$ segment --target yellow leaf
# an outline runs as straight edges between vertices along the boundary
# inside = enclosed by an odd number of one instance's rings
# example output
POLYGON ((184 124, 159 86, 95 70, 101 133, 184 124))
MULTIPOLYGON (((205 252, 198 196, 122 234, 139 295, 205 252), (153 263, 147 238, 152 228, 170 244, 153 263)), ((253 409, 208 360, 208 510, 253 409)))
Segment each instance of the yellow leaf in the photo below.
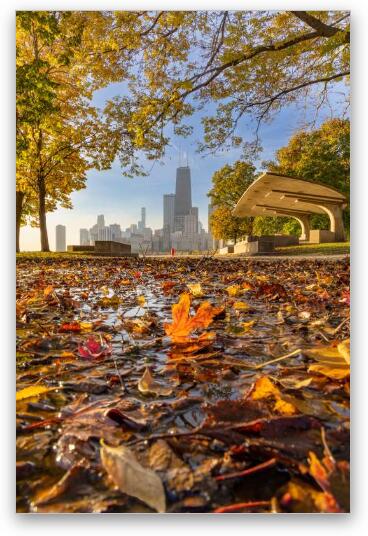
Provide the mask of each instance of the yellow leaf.
POLYGON ((308 372, 316 372, 325 376, 331 379, 340 380, 350 377, 350 370, 348 367, 340 368, 335 368, 321 365, 317 364, 309 365, 308 372))
POLYGON ((234 297, 235 297, 240 295, 242 290, 240 286, 240 285, 235 284, 237 285, 232 285, 226 288, 226 290, 229 296, 234 297))
POLYGON ((35 397, 47 392, 57 389, 58 388, 53 387, 49 388, 44 386, 38 385, 34 386, 33 386, 25 388, 21 390, 16 393, 16 401, 19 401, 28 398, 35 397))
POLYGON ((252 393, 252 400, 258 400, 271 397, 280 397, 280 391, 266 375, 257 379, 254 386, 254 390, 252 393))
POLYGON ((348 364, 350 364, 350 339, 347 339, 338 344, 337 348, 339 353, 340 353, 348 364))
POLYGON ((145 297, 143 295, 139 295, 141 296, 138 296, 137 301, 140 306, 143 307, 146 303, 145 297))
POLYGON ((310 365, 308 372, 316 372, 326 376, 332 379, 343 379, 349 377, 350 373, 350 338, 343 341, 336 347, 329 346, 319 347, 313 349, 305 350, 304 353, 318 362, 318 364, 310 365))
POLYGON ((258 400, 271 398, 275 399, 274 410, 280 413, 287 415, 292 415, 298 412, 294 405, 284 400, 283 399, 280 391, 274 384, 266 375, 257 379, 254 386, 251 396, 253 400, 258 400))
POLYGON ((250 307, 247 303, 239 301, 237 301, 233 304, 233 308, 235 308, 237 310, 248 310, 250 307))
POLYGON ((50 285, 48 286, 44 289, 44 296, 46 297, 52 293, 54 291, 54 287, 50 285))
POLYGON ((241 323, 241 325, 245 332, 246 331, 247 331, 255 325, 257 321, 255 320, 250 321, 241 323))
POLYGON ((294 405, 291 403, 285 401, 280 398, 276 402, 274 406, 274 410, 285 415, 292 415, 296 413, 297 411, 294 405))
POLYGON ((203 296, 203 293, 202 288, 200 283, 196 283, 192 284, 187 284, 187 286, 190 292, 193 296, 198 297, 203 296))

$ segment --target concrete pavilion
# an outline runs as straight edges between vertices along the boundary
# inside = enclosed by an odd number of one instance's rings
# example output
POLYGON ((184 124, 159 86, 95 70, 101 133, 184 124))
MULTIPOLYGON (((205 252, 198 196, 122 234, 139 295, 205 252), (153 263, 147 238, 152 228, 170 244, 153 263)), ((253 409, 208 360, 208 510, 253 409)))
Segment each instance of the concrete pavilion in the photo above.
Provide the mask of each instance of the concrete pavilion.
POLYGON ((293 217, 299 222, 302 228, 301 240, 316 242, 339 242, 344 241, 345 237, 343 221, 343 209, 346 205, 346 197, 335 189, 326 185, 283 175, 272 172, 263 172, 248 188, 241 197, 233 210, 233 214, 240 217, 251 216, 282 216, 293 217), (324 214, 328 214, 330 221, 330 231, 312 231, 310 225, 310 215, 315 214, 324 214))

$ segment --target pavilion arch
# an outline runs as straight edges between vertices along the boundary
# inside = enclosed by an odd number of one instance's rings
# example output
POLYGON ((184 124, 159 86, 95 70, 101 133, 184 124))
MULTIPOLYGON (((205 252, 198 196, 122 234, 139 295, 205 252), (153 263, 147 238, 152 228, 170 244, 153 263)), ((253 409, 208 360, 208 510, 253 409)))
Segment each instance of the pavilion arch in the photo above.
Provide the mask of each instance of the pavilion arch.
POLYGON ((233 210, 233 214, 240 217, 249 216, 285 216, 292 217, 298 221, 303 229, 301 239, 308 241, 311 236, 310 215, 315 214, 328 214, 330 221, 329 241, 344 241, 343 209, 346 205, 346 197, 334 188, 323 184, 270 172, 265 172, 248 187, 233 210))

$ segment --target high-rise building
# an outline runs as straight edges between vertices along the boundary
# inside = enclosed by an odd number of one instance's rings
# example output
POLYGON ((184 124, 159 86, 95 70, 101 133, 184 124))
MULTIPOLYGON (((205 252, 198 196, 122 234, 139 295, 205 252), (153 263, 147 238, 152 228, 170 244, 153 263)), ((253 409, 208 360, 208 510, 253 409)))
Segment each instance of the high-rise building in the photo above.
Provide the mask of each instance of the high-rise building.
POLYGON ((118 224, 110 224, 109 226, 111 238, 111 240, 116 241, 120 241, 122 237, 121 226, 118 224))
POLYGON ((56 251, 58 252, 62 252, 66 251, 66 227, 62 225, 57 225, 56 228, 56 251))
POLYGON ((90 237, 90 245, 94 245, 96 240, 98 240, 98 229, 99 229, 97 224, 95 224, 95 225, 91 227, 89 231, 90 237))
POLYGON ((175 220, 175 194, 164 194, 163 199, 163 228, 169 227, 170 232, 174 232, 175 220))
POLYGON ((195 214, 190 213, 184 216, 184 229, 183 234, 187 236, 191 236, 197 234, 198 221, 195 214))
POLYGON ((146 209, 147 208, 143 207, 141 209, 141 220, 143 229, 145 229, 146 225, 146 209))
POLYGON ((80 245, 90 245, 90 234, 88 229, 80 229, 80 245))
POLYGON ((104 241, 108 241, 111 240, 111 232, 110 228, 105 226, 106 227, 99 228, 98 231, 98 240, 104 241))
POLYGON ((191 194, 191 177, 189 165, 184 167, 178 167, 176 173, 176 180, 175 203, 175 231, 184 231, 184 216, 187 215, 192 207, 191 194))
POLYGON ((97 218, 97 224, 98 228, 102 228, 106 226, 105 225, 104 215, 98 215, 97 218))

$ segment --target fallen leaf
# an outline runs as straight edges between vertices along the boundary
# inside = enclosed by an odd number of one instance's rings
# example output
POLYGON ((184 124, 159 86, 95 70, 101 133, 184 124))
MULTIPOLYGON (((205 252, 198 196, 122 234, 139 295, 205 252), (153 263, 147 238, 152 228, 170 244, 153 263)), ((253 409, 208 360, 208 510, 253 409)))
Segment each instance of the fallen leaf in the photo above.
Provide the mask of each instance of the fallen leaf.
POLYGON ((190 317, 190 297, 188 293, 181 294, 180 301, 172 306, 172 316, 173 322, 170 324, 164 324, 166 335, 170 336, 174 342, 184 342, 195 329, 208 327, 219 313, 223 311, 223 307, 214 307, 208 302, 202 302, 194 315, 190 317))
POLYGON ((54 291, 54 287, 51 285, 47 286, 44 290, 44 296, 46 297, 53 293, 54 291))
POLYGON ((173 391, 174 385, 169 387, 164 385, 160 382, 154 379, 148 367, 147 367, 143 375, 140 379, 138 383, 138 388, 141 393, 146 394, 153 394, 159 396, 166 396, 170 395, 173 391))
POLYGON ((263 377, 258 378, 255 383, 251 392, 251 398, 254 400, 259 400, 264 399, 271 398, 275 399, 274 410, 286 415, 294 415, 297 411, 296 407, 282 398, 280 390, 276 387, 272 381, 266 376, 261 376, 263 377))
POLYGON ((80 332, 82 328, 79 322, 73 322, 69 323, 63 323, 60 327, 60 332, 70 332, 68 331, 75 332, 80 332))
POLYGON ((78 346, 78 355, 85 359, 94 359, 105 356, 110 355, 112 351, 112 348, 110 344, 104 342, 102 338, 99 339, 91 335, 84 343, 78 346))
POLYGON ((137 301, 140 306, 142 307, 146 304, 146 300, 144 296, 142 295, 141 295, 137 297, 137 301))
POLYGON ((28 387, 16 392, 16 401, 19 401, 24 399, 38 396, 45 393, 59 388, 57 387, 47 387, 39 385, 35 385, 35 386, 28 387))
POLYGON ((226 290, 227 292, 230 297, 234 297, 239 296, 242 292, 242 288, 237 284, 227 287, 226 290))
POLYGON ((192 284, 187 284, 187 286, 191 294, 195 297, 199 297, 203 296, 203 291, 200 283, 194 283, 192 284))
POLYGON ((307 372, 316 372, 333 379, 341 380, 350 376, 350 339, 346 339, 337 345, 337 347, 329 346, 323 346, 312 349, 304 350, 304 353, 318 362, 318 364, 310 365, 307 372))
POLYGON ((110 447, 101 440, 101 449, 100 451, 102 464, 108 474, 120 491, 130 496, 137 498, 158 512, 163 513, 166 509, 166 501, 164 489, 161 479, 153 470, 145 468, 139 463, 134 454, 129 448, 123 445, 116 447, 110 447))
POLYGON ((247 303, 239 301, 237 301, 233 304, 233 308, 237 310, 249 310, 250 306, 247 303))

